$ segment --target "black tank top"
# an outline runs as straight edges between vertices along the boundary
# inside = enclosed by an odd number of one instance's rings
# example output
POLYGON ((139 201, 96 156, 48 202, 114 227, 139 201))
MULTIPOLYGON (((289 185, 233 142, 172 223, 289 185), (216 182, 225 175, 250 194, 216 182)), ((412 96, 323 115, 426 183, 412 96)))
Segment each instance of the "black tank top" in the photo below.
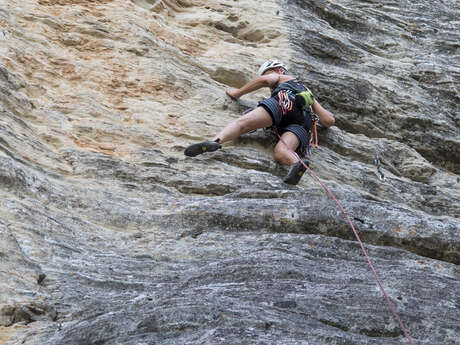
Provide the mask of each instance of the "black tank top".
POLYGON ((271 96, 273 97, 277 95, 279 91, 284 90, 289 90, 293 92, 294 94, 299 93, 303 91, 307 91, 308 89, 302 84, 295 79, 289 81, 281 83, 272 91, 271 96))

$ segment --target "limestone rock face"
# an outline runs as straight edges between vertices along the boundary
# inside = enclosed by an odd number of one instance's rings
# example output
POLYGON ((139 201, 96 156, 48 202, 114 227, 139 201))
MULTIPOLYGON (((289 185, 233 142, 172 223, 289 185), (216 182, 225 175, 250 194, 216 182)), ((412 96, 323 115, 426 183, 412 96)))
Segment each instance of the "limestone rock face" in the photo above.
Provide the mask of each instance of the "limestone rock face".
POLYGON ((460 344, 460 148, 459 79, 460 5, 458 1, 290 0, 273 1, 187 0, 80 1, 62 0, 0 0, 0 344, 55 345, 227 344, 380 345, 408 343, 384 299, 344 215, 314 178, 305 175, 296 187, 281 182, 288 169, 273 161, 272 152, 276 139, 266 130, 248 134, 218 151, 193 158, 183 156, 185 146, 212 137, 225 125, 268 94, 265 89, 243 97, 239 104, 225 96, 225 87, 238 87, 251 80, 260 64, 271 57, 286 61, 292 73, 309 86, 321 104, 335 114, 336 125, 320 132, 320 147, 311 153, 311 168, 347 209, 388 295, 415 344, 460 344))

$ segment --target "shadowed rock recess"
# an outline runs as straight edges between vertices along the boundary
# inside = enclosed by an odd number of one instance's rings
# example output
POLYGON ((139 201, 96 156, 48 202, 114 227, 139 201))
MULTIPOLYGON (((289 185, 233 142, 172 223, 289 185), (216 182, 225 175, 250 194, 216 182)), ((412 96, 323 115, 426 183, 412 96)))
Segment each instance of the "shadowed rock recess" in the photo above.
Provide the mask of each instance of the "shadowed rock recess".
MULTIPOLYGON (((307 0, 254 1, 222 0, 91 0, 0 0, 0 345, 182 345, 186 344, 367 345, 408 344, 382 295, 344 215, 313 178, 305 175, 297 187, 283 184, 282 178, 288 170, 272 161, 273 138, 266 130, 252 133, 214 153, 191 158, 183 156, 185 146, 211 137, 224 125, 239 116, 245 107, 225 97, 225 87, 244 85, 267 58, 283 59, 336 117, 336 126, 320 133, 320 147, 312 152, 310 165, 348 210, 389 296, 416 345, 459 345, 460 333, 460 93, 460 3, 455 0, 307 0)), ((252 104, 267 95, 262 91, 242 98, 252 104)))

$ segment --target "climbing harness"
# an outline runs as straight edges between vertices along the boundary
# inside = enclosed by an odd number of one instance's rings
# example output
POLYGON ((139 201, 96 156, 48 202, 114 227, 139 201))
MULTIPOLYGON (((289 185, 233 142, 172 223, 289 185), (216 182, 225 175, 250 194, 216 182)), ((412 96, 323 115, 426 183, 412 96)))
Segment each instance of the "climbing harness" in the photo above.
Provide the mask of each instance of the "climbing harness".
POLYGON ((278 133, 278 137, 288 150, 296 157, 297 161, 301 163, 304 167, 310 174, 323 188, 335 202, 340 209, 344 214, 353 232, 370 267, 384 297, 388 305, 408 341, 411 345, 415 345, 414 344, 402 322, 394 306, 383 287, 379 277, 370 259, 358 234, 358 233, 353 224, 350 216, 343 206, 329 189, 299 156, 296 152, 293 151, 281 137, 278 133))
MULTIPOLYGON (((289 88, 285 85, 277 87, 272 93, 272 96, 276 94, 278 98, 278 100, 281 110, 283 116, 287 114, 295 106, 299 112, 303 113, 304 119, 305 117, 304 127, 308 132, 308 136, 306 148, 306 154, 310 154, 310 147, 317 148, 318 146, 318 141, 317 124, 319 121, 318 115, 314 113, 312 106, 314 102, 314 97, 312 93, 309 89, 304 87, 304 91, 300 91, 298 86, 292 86, 289 88)), ((298 83, 295 80, 290 82, 298 83)), ((289 82, 283 83, 288 84, 289 82)))

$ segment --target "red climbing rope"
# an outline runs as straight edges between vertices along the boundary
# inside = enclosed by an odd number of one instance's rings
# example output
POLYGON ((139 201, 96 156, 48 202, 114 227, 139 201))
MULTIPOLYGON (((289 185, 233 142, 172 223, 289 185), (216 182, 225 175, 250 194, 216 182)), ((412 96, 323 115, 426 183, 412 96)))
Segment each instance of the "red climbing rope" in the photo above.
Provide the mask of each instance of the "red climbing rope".
POLYGON ((393 304, 385 291, 377 273, 369 257, 359 236, 357 231, 354 226, 348 213, 345 209, 329 189, 319 178, 301 159, 298 154, 291 149, 283 140, 279 134, 277 134, 280 140, 286 147, 290 152, 294 154, 297 160, 305 167, 312 177, 314 177, 331 197, 342 211, 346 217, 350 226, 353 231, 356 238, 360 245, 361 249, 364 254, 378 284, 394 316, 408 341, 411 345, 415 345, 414 344, 402 322, 393 304))

